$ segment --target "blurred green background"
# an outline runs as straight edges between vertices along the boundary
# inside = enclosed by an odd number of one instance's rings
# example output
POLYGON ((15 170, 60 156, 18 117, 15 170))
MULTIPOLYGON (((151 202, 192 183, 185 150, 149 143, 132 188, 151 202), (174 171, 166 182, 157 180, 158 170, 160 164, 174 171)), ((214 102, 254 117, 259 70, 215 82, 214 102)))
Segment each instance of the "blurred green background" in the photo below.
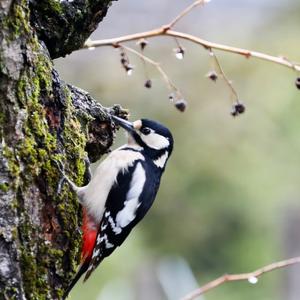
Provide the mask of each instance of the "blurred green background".
MULTIPOLYGON (((130 109, 132 120, 142 117, 156 119, 167 125, 174 134, 175 148, 165 173, 157 199, 151 211, 133 232, 122 247, 116 250, 112 256, 105 260, 85 285, 79 283, 71 294, 72 299, 120 300, 177 299, 194 288, 225 273, 247 272, 274 261, 300 254, 300 204, 299 197, 300 185, 300 92, 293 86, 297 74, 289 69, 269 63, 225 53, 216 52, 226 73, 233 83, 247 109, 245 114, 237 118, 230 117, 231 102, 229 90, 221 80, 214 83, 204 77, 211 65, 206 51, 199 46, 186 42, 181 43, 187 49, 184 60, 177 60, 172 52, 177 43, 169 38, 151 39, 145 53, 160 63, 181 90, 189 104, 187 111, 181 114, 169 103, 167 90, 156 70, 147 65, 147 70, 153 82, 153 88, 148 90, 144 86, 145 76, 143 66, 139 58, 129 55, 131 64, 135 65, 133 76, 127 76, 120 64, 119 52, 110 48, 100 48, 93 51, 78 51, 63 59, 56 60, 55 64, 64 80, 88 91, 105 106, 112 106, 115 102, 130 109)), ((300 4, 295 0, 278 1, 242 0, 215 1, 194 11, 177 25, 177 29, 194 34, 212 41, 288 57, 292 60, 300 60, 299 53, 300 46, 299 29, 300 4)), ((106 18, 91 39, 107 38, 154 28, 168 22, 192 1, 169 0, 159 1, 120 0, 112 5, 106 18)), ((300 267, 294 266, 262 276, 255 286, 245 282, 229 283, 204 295, 201 299, 215 300, 282 299, 295 300, 300 298, 300 267)), ((115 146, 126 142, 120 131, 115 146)), ((132 47, 136 47, 135 43, 129 43, 132 47)))

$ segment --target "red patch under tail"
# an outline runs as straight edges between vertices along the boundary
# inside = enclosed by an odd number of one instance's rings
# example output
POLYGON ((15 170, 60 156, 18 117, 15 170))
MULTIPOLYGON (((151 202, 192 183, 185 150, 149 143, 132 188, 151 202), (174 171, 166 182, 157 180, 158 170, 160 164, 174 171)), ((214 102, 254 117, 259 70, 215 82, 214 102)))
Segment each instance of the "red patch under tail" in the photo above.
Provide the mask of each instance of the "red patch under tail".
POLYGON ((93 251, 97 235, 97 228, 95 224, 89 217, 87 213, 86 209, 83 208, 83 223, 82 227, 83 235, 82 256, 82 261, 88 260, 91 258, 93 251))
POLYGON ((83 207, 83 223, 82 227, 83 235, 83 240, 82 251, 81 264, 77 273, 69 285, 67 289, 66 289, 62 298, 64 300, 66 299, 69 293, 80 278, 88 269, 90 261, 92 256, 97 234, 97 227, 93 221, 92 220, 88 215, 85 209, 83 207))

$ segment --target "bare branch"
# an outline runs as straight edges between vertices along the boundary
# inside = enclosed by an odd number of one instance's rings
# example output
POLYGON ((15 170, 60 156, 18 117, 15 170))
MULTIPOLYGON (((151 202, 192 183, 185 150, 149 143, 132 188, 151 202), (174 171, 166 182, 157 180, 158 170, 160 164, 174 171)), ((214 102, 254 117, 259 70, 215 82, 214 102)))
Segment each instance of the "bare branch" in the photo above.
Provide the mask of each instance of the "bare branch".
POLYGON ((150 38, 160 36, 170 36, 187 40, 202 46, 207 49, 214 49, 235 54, 241 55, 247 58, 251 58, 251 57, 281 65, 289 68, 299 72, 300 70, 300 65, 292 63, 289 59, 281 56, 274 56, 270 55, 260 52, 230 46, 211 42, 189 34, 181 32, 170 30, 164 31, 164 27, 161 27, 153 30, 120 37, 109 39, 90 41, 85 44, 83 48, 97 47, 110 46, 115 46, 121 43, 138 40, 142 38, 150 38))
POLYGON ((278 262, 273 263, 249 273, 235 274, 226 274, 214 280, 209 282, 200 288, 195 290, 182 298, 181 300, 192 300, 201 295, 227 282, 234 281, 248 281, 253 284, 257 283, 259 277, 264 274, 278 269, 293 265, 300 263, 300 256, 278 262))
POLYGON ((201 45, 206 48, 214 49, 241 55, 247 58, 251 58, 251 57, 271 62, 277 64, 282 65, 300 72, 300 65, 290 62, 287 58, 279 56, 274 56, 259 52, 245 49, 241 48, 233 47, 221 44, 210 42, 192 35, 180 32, 170 30, 165 33, 166 35, 184 39, 195 43, 201 45))

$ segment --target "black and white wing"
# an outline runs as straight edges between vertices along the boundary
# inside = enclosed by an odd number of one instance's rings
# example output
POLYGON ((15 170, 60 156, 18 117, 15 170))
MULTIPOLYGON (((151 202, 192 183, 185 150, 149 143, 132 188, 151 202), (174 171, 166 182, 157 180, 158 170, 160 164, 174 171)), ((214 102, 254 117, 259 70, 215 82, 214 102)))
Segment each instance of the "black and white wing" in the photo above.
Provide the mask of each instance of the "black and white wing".
POLYGON ((126 170, 122 171, 118 174, 117 179, 110 192, 107 199, 104 214, 98 232, 92 256, 84 281, 88 279, 91 274, 104 258, 110 255, 116 248, 122 244, 133 228, 145 215, 151 206, 155 198, 159 186, 160 178, 160 174, 153 174, 153 172, 148 172, 147 164, 144 161, 136 160, 133 165, 126 170), (152 174, 149 178, 149 173, 152 174))

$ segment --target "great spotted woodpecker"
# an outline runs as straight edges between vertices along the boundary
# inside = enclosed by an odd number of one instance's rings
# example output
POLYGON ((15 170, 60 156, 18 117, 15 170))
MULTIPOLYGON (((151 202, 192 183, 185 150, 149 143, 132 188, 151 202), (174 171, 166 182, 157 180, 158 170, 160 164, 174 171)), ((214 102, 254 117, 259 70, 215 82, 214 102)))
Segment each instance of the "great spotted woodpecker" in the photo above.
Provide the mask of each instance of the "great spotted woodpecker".
POLYGON ((63 299, 65 299, 80 277, 86 272, 84 279, 85 282, 103 259, 111 254, 116 248, 122 244, 136 224, 144 217, 152 205, 157 193, 162 175, 173 148, 173 137, 169 130, 158 122, 146 119, 142 119, 131 123, 116 116, 112 116, 115 123, 125 129, 128 133, 128 143, 112 152, 98 167, 94 175, 88 184, 82 187, 76 186, 62 171, 64 178, 78 195, 79 200, 83 207, 83 238, 82 261, 78 271, 65 293, 63 299))

